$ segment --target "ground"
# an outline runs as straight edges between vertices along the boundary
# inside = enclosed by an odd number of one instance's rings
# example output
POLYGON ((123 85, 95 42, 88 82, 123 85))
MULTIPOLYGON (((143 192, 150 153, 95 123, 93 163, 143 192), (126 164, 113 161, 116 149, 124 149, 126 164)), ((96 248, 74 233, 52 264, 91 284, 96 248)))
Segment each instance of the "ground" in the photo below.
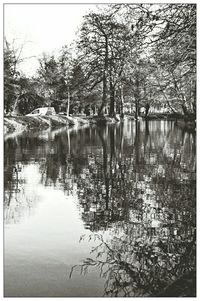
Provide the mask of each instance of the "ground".
POLYGON ((49 115, 47 116, 8 116, 4 117, 4 133, 19 132, 20 132, 26 129, 38 128, 43 129, 50 127, 54 127, 69 126, 87 124, 98 124, 102 125, 108 123, 115 123, 119 121, 119 119, 106 117, 102 116, 103 117, 94 116, 96 117, 88 117, 84 118, 78 117, 74 117, 63 115, 49 115))

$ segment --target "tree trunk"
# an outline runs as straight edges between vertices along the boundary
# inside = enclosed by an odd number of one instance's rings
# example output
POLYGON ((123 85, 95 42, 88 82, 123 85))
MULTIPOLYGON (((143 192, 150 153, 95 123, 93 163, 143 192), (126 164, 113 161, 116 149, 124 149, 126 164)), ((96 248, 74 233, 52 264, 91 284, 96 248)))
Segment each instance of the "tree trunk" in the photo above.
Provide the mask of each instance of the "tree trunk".
POLYGON ((120 117, 123 118, 124 118, 124 109, 123 111, 124 107, 124 101, 123 88, 123 84, 121 87, 121 95, 120 110, 120 117))
MULTIPOLYGON (((110 117, 114 117, 116 116, 115 109, 115 88, 112 81, 112 70, 110 69, 109 79, 110 83, 110 108, 109 115, 110 117)), ((111 66, 110 67, 111 69, 111 66)))
POLYGON ((196 102, 194 102, 196 101, 192 102, 193 111, 196 118, 196 102))
POLYGON ((18 108, 19 96, 17 96, 12 109, 12 113, 11 114, 13 115, 18 114, 18 108))
POLYGON ((110 108, 109 115, 110 117, 114 117, 116 116, 115 109, 115 93, 114 88, 111 84, 110 95, 110 108))
POLYGON ((103 110, 106 104, 107 88, 107 77, 108 61, 108 41, 106 35, 105 37, 105 55, 104 62, 103 79, 103 88, 102 103, 98 113, 99 116, 103 115, 103 110))
POLYGON ((139 88, 139 78, 137 73, 136 76, 136 89, 134 97, 135 95, 135 115, 136 121, 140 115, 139 108, 139 101, 140 97, 139 88))
POLYGON ((145 118, 147 118, 150 107, 151 106, 147 103, 145 106, 145 118))
POLYGON ((139 123, 136 119, 135 124, 136 131, 135 136, 135 161, 137 167, 139 163, 140 153, 140 121, 139 123))
POLYGON ((71 149, 70 136, 69 130, 67 130, 67 134, 68 148, 68 154, 70 157, 71 149))
POLYGON ((68 88, 68 92, 67 95, 68 93, 67 104, 67 112, 66 110, 67 116, 69 116, 69 112, 70 102, 70 97, 69 86, 68 88))

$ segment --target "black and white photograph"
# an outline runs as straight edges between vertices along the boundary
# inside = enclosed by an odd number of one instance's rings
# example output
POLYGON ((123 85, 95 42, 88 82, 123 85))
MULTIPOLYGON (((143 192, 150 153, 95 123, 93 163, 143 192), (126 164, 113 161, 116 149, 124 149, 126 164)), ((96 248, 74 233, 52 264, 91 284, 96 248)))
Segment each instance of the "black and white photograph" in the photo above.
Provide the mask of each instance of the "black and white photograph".
POLYGON ((121 2, 102 3, 2 3, 3 27, 2 47, 3 61, 3 98, 2 102, 3 130, 3 297, 20 297, 62 297, 131 297, 136 298, 197 297, 196 272, 197 268, 196 235, 197 214, 196 189, 196 137, 197 45, 197 4, 193 2, 121 2))

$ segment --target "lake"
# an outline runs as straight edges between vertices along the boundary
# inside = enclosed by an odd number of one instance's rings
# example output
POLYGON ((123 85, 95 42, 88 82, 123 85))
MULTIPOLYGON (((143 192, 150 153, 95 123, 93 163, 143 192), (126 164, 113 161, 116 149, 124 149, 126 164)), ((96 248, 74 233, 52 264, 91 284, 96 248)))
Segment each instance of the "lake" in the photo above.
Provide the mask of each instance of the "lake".
POLYGON ((195 236, 196 220, 196 138, 194 133, 184 131, 171 121, 144 121, 138 122, 125 120, 124 123, 99 127, 95 126, 88 127, 27 132, 20 135, 5 135, 4 160, 4 293, 5 297, 34 297, 129 296, 155 296, 168 285, 183 275, 195 270, 196 262, 195 236))

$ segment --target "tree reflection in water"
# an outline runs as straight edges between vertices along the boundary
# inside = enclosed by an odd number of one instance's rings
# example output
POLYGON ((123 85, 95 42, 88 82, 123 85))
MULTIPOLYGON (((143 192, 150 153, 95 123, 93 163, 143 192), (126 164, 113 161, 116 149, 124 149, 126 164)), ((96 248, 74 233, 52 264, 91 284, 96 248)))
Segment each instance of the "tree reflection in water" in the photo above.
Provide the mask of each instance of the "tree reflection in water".
MULTIPOLYGON (((98 267, 100 271, 100 276, 105 278, 105 296, 137 296, 135 297, 144 296, 195 296, 195 280, 190 278, 187 283, 187 275, 191 274, 195 279, 195 235, 184 237, 184 243, 179 237, 161 234, 159 236, 149 233, 149 227, 143 229, 139 232, 135 224, 125 223, 119 227, 121 231, 117 231, 109 242, 105 241, 102 234, 94 234, 93 237, 99 240, 99 246, 94 249, 90 252, 97 255, 85 260, 79 267, 83 274, 87 272, 89 268, 98 267), (169 295, 164 294, 167 287, 182 275, 186 276, 186 281, 181 283, 179 287, 171 285, 171 291, 169 295)), ((76 267, 71 270, 71 276, 76 267)))
MULTIPOLYGON (((12 216, 16 216, 12 206, 14 198, 18 202, 17 211, 22 207, 25 203, 19 191, 23 191, 23 168, 28 165, 33 164, 37 165, 40 171, 42 184, 47 186, 52 185, 68 194, 72 194, 75 188, 79 197, 79 204, 78 209, 86 228, 93 232, 95 237, 99 239, 99 247, 93 253, 93 257, 85 261, 82 267, 96 266, 103 267, 102 276, 106 276, 105 294, 112 296, 135 296, 156 295, 174 281, 186 273, 195 270, 195 230, 196 226, 195 165, 195 134, 185 132, 175 126, 173 122, 154 121, 152 122, 125 122, 124 124, 87 128, 77 131, 58 131, 23 135, 13 139, 6 139, 5 144, 5 204, 6 212, 12 211, 12 216)), ((27 209, 34 205, 33 200, 27 200, 27 209)), ((183 293, 189 296, 195 293, 188 291, 183 293)))
MULTIPOLYGON (((95 233, 94 237, 100 239, 100 246, 95 250, 96 258, 87 258, 81 266, 83 271, 89 267, 99 267, 101 271, 101 276, 106 277, 105 294, 111 296, 153 296, 161 294, 168 285, 182 276, 190 272, 195 276, 195 245, 196 241, 195 234, 195 214, 196 210, 195 201, 195 155, 194 136, 187 133, 183 133, 177 128, 166 128, 160 129, 160 124, 154 124, 154 128, 149 129, 149 123, 135 125, 135 142, 130 145, 126 143, 126 135, 122 134, 123 128, 109 127, 109 134, 106 135, 107 128, 97 130, 102 146, 102 153, 101 162, 99 157, 94 158, 94 167, 83 171, 87 174, 87 178, 78 180, 78 187, 81 187, 80 203, 83 207, 82 217, 89 229, 96 232, 103 229, 112 228, 111 238, 106 241, 104 237, 95 233), (140 126, 145 126, 141 132, 140 126), (119 140, 115 141, 117 135, 119 140)), ((190 279, 185 285, 184 290, 171 288, 173 296, 180 295, 193 296, 195 292, 195 280, 190 285, 190 279)))

